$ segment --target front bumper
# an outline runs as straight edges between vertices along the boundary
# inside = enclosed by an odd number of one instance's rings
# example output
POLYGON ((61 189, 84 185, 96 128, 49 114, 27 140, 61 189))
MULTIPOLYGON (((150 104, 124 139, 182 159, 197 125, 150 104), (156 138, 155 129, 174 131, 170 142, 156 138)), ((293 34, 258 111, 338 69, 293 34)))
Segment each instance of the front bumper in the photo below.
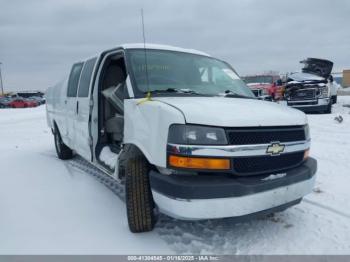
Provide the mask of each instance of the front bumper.
POLYGON ((285 100, 278 102, 281 104, 282 104, 296 108, 305 112, 310 112, 323 111, 327 110, 328 107, 330 103, 330 98, 318 98, 320 99, 312 100, 305 100, 293 101, 285 100))
POLYGON ((297 203, 303 197, 312 191, 315 181, 315 175, 317 168, 317 163, 315 159, 310 158, 300 166, 286 171, 281 174, 275 174, 277 178, 273 179, 269 179, 270 175, 242 177, 232 175, 212 174, 195 176, 177 175, 166 175, 160 174, 154 171, 150 171, 150 180, 154 201, 161 212, 173 217, 186 220, 190 220, 209 219, 231 217, 239 217, 277 208, 287 206, 291 203, 297 203))

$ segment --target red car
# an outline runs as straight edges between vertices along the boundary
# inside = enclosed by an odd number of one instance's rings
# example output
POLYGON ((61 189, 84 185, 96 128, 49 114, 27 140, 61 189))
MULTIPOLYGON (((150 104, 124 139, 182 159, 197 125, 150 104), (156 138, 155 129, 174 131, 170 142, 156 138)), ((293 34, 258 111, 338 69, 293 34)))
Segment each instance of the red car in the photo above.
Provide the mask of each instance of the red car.
POLYGON ((32 99, 25 99, 25 101, 28 105, 28 107, 35 107, 39 105, 40 104, 36 101, 32 99))
POLYGON ((9 103, 9 107, 15 108, 19 108, 34 107, 38 105, 35 102, 31 101, 27 101, 23 99, 18 98, 16 99, 15 99, 9 103))
POLYGON ((243 79, 253 92, 257 97, 264 96, 271 96, 272 100, 278 100, 282 98, 283 96, 283 89, 282 82, 279 76, 278 75, 274 75, 264 74, 266 75, 261 75, 247 76, 243 77, 243 79))

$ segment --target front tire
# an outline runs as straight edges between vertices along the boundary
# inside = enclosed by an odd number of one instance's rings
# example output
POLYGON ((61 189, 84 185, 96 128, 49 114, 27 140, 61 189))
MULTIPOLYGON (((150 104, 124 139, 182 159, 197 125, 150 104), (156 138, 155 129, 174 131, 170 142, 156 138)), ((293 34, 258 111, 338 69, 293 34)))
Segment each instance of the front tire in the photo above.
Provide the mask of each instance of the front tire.
POLYGON ((57 155, 59 159, 65 160, 70 159, 73 157, 73 152, 69 147, 65 145, 57 128, 55 128, 54 133, 55 146, 57 155))
POLYGON ((332 98, 332 104, 336 104, 337 102, 337 95, 333 96, 332 96, 331 100, 332 98))
POLYGON ((145 232, 153 230, 156 221, 154 213, 154 206, 153 197, 151 191, 148 174, 150 169, 149 164, 145 158, 145 157, 140 154, 134 156, 127 161, 126 170, 126 187, 125 189, 128 224, 131 232, 136 233, 145 232))
POLYGON ((327 109, 323 112, 326 114, 331 114, 332 112, 332 102, 330 102, 327 107, 327 109))

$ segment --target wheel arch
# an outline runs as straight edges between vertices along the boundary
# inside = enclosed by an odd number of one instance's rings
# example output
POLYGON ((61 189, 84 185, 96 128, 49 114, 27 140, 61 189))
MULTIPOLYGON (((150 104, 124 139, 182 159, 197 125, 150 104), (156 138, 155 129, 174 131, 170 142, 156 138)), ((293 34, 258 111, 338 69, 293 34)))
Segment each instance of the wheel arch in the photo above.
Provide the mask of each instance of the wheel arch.
POLYGON ((155 166, 151 163, 150 158, 150 157, 147 152, 146 154, 139 145, 132 143, 125 143, 121 152, 118 158, 118 166, 119 170, 118 174, 119 178, 121 178, 125 176, 125 170, 128 159, 131 159, 132 157, 139 156, 143 156, 151 167, 155 166))
POLYGON ((54 120, 52 120, 52 124, 51 128, 54 135, 57 129, 58 133, 59 131, 59 134, 61 134, 59 130, 57 122, 54 120))

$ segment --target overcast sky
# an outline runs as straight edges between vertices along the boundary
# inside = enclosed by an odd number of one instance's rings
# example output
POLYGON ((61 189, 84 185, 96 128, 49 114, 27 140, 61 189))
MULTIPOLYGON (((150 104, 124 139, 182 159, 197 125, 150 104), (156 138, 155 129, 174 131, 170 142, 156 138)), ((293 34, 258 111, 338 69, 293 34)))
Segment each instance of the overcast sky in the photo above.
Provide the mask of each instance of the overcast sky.
POLYGON ((220 0, 149 0, 145 1, 119 0, 0 0, 0 58, 5 90, 36 89, 44 89, 62 79, 69 70, 70 65, 76 60, 87 57, 121 43, 142 42, 140 9, 144 7, 147 42, 173 45, 188 48, 195 48, 227 61, 241 74, 257 73, 269 70, 294 71, 300 68, 298 62, 304 57, 320 57, 334 61, 336 70, 350 67, 350 1, 346 0, 220 0))

